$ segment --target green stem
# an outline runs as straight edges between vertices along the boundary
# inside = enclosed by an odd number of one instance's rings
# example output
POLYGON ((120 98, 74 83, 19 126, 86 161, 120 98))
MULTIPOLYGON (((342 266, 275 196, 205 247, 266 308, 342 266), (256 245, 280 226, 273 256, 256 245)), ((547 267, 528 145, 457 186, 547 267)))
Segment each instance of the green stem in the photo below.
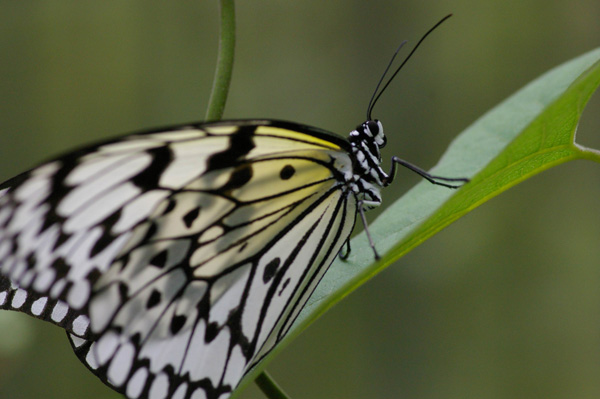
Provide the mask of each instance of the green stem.
POLYGON ((289 397, 277 384, 266 371, 262 371, 255 380, 255 382, 264 394, 270 399, 290 399, 289 397))
POLYGON ((234 58, 235 36, 235 15, 234 0, 220 0, 220 10, 221 22, 218 58, 213 85, 205 118, 206 121, 215 121, 221 119, 223 114, 230 84, 232 74, 234 58))

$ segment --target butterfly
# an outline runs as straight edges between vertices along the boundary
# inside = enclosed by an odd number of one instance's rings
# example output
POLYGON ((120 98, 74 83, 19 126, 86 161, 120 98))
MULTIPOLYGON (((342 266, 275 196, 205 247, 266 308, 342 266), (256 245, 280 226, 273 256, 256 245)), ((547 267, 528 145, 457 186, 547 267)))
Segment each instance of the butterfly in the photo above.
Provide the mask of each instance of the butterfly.
MULTIPOLYGON (((21 311, 65 328, 77 357, 105 383, 132 399, 212 399, 228 397, 242 379, 287 333, 311 293, 350 237, 358 214, 366 224, 364 211, 382 204, 380 190, 393 181, 397 165, 405 166, 437 185, 456 188, 468 179, 434 176, 394 156, 390 173, 383 171, 380 149, 387 143, 381 122, 371 117, 371 110, 378 97, 371 98, 367 120, 344 138, 320 129, 295 123, 265 119, 190 124, 136 133, 71 152, 0 184, 0 308, 21 311)), ((369 237, 376 258, 375 246, 369 237)))

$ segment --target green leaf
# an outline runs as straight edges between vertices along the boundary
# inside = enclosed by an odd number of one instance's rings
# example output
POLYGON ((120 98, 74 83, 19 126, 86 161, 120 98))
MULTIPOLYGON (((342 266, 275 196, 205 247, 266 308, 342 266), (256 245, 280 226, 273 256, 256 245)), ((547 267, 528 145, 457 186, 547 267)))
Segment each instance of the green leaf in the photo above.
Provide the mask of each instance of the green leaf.
POLYGON ((596 49, 548 72, 528 85, 483 116, 457 137, 431 173, 451 177, 471 177, 471 182, 456 191, 432 185, 424 180, 383 212, 369 228, 380 253, 385 254, 380 261, 374 262, 373 253, 363 232, 352 240, 352 256, 346 261, 336 260, 322 280, 286 337, 244 381, 252 380, 271 358, 319 316, 349 293, 432 235, 471 210, 518 183, 542 171, 570 160, 587 159, 600 162, 600 152, 577 145, 574 141, 576 128, 585 105, 600 83, 600 49, 596 49))

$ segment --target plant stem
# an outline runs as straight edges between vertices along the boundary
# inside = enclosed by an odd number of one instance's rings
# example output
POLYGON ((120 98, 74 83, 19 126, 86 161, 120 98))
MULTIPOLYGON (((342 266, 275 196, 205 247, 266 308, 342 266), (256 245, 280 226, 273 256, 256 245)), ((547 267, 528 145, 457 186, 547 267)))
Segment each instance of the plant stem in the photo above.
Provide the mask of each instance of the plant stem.
POLYGON ((232 73, 234 58, 235 36, 235 15, 234 0, 220 0, 220 11, 221 23, 219 45, 219 50, 214 80, 205 118, 206 121, 215 121, 221 119, 223 114, 230 84, 232 73))
POLYGON ((282 390, 266 371, 262 371, 255 380, 255 382, 264 394, 270 399, 290 399, 288 395, 282 390))

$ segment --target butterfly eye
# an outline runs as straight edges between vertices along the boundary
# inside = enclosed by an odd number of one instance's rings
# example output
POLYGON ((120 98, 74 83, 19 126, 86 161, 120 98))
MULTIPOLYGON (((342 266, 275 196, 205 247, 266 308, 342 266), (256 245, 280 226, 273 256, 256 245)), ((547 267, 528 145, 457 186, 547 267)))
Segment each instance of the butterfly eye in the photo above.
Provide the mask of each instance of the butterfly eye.
POLYGON ((372 120, 366 122, 366 126, 369 130, 371 133, 373 137, 377 136, 379 132, 379 128, 377 122, 372 120))
POLYGON ((381 148, 385 146, 387 141, 382 129, 381 124, 378 120, 370 120, 366 122, 365 121, 364 125, 369 131, 373 138, 375 143, 381 148))

